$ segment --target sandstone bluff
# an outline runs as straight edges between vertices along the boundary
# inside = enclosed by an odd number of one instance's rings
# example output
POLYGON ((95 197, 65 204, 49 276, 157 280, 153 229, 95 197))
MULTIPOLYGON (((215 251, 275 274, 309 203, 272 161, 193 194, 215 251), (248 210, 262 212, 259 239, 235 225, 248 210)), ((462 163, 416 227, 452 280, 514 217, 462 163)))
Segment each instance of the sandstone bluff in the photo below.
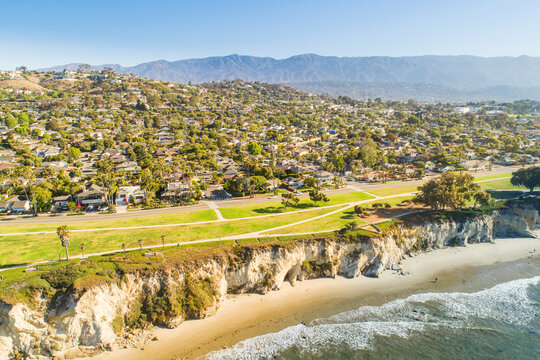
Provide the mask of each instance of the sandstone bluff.
POLYGON ((98 284, 79 294, 67 291, 51 298, 36 296, 33 304, 19 303, 10 304, 0 301, 0 359, 8 359, 17 355, 23 355, 33 359, 66 358, 92 354, 121 347, 140 346, 152 333, 147 330, 153 323, 173 328, 188 318, 201 318, 212 315, 226 294, 263 293, 279 289, 285 281, 292 283, 313 278, 343 276, 349 278, 364 276, 378 277, 385 269, 399 269, 400 260, 405 256, 428 250, 492 241, 498 237, 533 237, 531 231, 540 224, 539 211, 531 204, 517 203, 491 213, 472 217, 436 219, 421 217, 415 221, 407 221, 390 228, 380 236, 370 237, 331 236, 315 239, 255 245, 235 246, 231 252, 212 254, 192 264, 171 267, 144 274, 137 273, 127 274, 118 282, 98 284))

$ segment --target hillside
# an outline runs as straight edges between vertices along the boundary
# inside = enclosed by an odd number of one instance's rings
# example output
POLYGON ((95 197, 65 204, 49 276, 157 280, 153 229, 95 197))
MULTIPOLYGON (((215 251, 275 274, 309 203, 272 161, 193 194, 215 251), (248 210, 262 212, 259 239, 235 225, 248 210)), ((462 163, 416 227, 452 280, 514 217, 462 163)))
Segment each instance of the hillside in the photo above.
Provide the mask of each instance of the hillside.
MULTIPOLYGON (((500 100, 512 100, 525 98, 540 99, 540 59, 526 56, 486 58, 471 56, 424 56, 402 57, 330 57, 311 54, 305 54, 283 59, 235 55, 183 60, 171 62, 162 60, 140 64, 132 67, 123 67, 119 65, 99 65, 96 69, 110 67, 120 73, 131 73, 148 78, 183 83, 191 82, 196 83, 238 79, 295 85, 304 90, 361 98, 368 97, 380 97, 388 99, 413 99, 429 101, 459 101, 493 99, 500 100)), ((76 69, 80 64, 71 64, 42 70, 51 70, 76 69)))
POLYGON ((0 89, 8 89, 8 88, 21 90, 42 91, 47 91, 47 89, 39 85, 38 83, 34 82, 24 79, 18 79, 14 80, 4 80, 0 81, 0 89))

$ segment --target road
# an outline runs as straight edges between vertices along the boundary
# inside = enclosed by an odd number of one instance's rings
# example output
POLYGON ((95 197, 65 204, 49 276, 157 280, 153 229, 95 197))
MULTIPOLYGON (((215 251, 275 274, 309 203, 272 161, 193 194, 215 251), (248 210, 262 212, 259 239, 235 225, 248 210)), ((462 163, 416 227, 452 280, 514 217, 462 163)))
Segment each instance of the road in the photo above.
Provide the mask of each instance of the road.
MULTIPOLYGON (((370 199, 330 206, 327 208, 336 207, 337 209, 328 213, 300 221, 258 231, 242 234, 224 237, 196 240, 179 243, 172 243, 163 245, 143 246, 142 249, 157 249, 161 247, 165 247, 194 244, 200 243, 222 241, 245 239, 264 237, 274 237, 278 235, 266 234, 262 234, 270 232, 316 220, 341 212, 354 206, 376 200, 383 200, 402 196, 411 195, 414 193, 405 193, 370 199)), ((0 268, 0 272, 13 269, 29 267, 61 261, 57 259, 49 260, 0 268)), ((114 250, 97 253, 85 254, 85 257, 112 254, 121 252, 124 250, 114 250)), ((228 219, 207 221, 201 223, 216 223, 221 222, 242 220, 242 218, 237 219, 228 219)), ((140 228, 176 226, 169 224, 167 225, 155 225, 131 227, 128 229, 140 228)), ((322 208, 313 208, 309 209, 294 211, 286 213, 287 214, 317 210, 322 208)), ((246 218, 247 219, 262 218, 277 215, 275 214, 269 214, 246 218)), ((72 232, 83 231, 101 231, 105 229, 86 229, 82 230, 71 230, 72 232)), ((126 251, 140 250, 140 247, 126 249, 126 251)), ((387 218, 373 223, 387 221, 392 218, 387 218)), ((72 256, 69 258, 76 259, 81 258, 81 256, 72 256)), ((56 233, 53 231, 51 232, 39 232, 40 234, 45 233, 56 233)), ((279 234, 279 236, 289 236, 286 234, 279 234)), ((333 230, 326 230, 320 232, 328 232, 333 230)), ((394 217, 404 216, 405 213, 394 217)), ((303 235, 302 234, 288 234, 291 235, 303 235)), ((181 225, 189 225, 187 224, 178 224, 181 225)), ((196 223, 188 223, 192 225, 196 223)))
MULTIPOLYGON (((65 224, 79 222, 116 220, 186 212, 211 209, 263 203, 280 201, 277 199, 272 199, 265 195, 257 195, 252 198, 248 197, 236 198, 225 200, 213 200, 210 205, 208 201, 203 201, 198 204, 186 206, 164 208, 148 210, 131 210, 124 213, 106 214, 90 213, 83 216, 73 216, 59 215, 55 216, 47 215, 42 215, 37 217, 29 216, 7 216, 0 219, 0 228, 2 225, 41 224, 56 224, 60 223, 65 224)), ((339 189, 330 189, 325 191, 326 195, 363 191, 368 193, 372 190, 379 189, 392 188, 416 185, 421 185, 434 177, 427 177, 421 180, 412 180, 400 182, 394 182, 370 184, 357 182, 347 182, 347 186, 339 189)), ((504 167, 500 166, 491 171, 482 171, 471 174, 475 177, 494 175, 509 173, 522 167, 504 167)), ((299 198, 307 198, 308 194, 301 194, 299 198)))

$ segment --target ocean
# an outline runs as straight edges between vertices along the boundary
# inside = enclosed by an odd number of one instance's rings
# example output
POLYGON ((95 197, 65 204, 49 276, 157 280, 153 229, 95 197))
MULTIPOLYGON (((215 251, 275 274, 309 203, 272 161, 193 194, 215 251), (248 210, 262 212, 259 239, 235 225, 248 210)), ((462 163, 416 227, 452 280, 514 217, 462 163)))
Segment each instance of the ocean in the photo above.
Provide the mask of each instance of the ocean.
POLYGON ((235 359, 310 359, 476 359, 540 359, 540 276, 501 283, 489 289, 473 293, 456 292, 414 294, 405 299, 398 299, 379 306, 365 306, 326 318, 316 319, 309 323, 289 327, 281 331, 248 339, 228 348, 207 354, 204 358, 210 360, 235 359))

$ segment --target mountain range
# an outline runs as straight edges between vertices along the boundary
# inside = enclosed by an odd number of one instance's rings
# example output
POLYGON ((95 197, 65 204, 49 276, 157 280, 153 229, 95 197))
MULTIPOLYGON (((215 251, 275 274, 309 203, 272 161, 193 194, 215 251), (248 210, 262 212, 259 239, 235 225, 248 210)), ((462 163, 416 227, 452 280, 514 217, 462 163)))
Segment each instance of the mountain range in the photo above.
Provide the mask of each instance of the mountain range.
MULTIPOLYGON (((248 81, 256 81, 285 84, 307 91, 317 93, 328 93, 332 95, 345 95, 355 98, 378 98, 397 100, 414 99, 420 101, 449 101, 456 102, 486 100, 507 101, 521 99, 529 99, 540 100, 540 58, 524 56, 516 57, 438 56, 384 57, 339 57, 305 54, 282 59, 236 55, 172 61, 159 60, 129 67, 113 64, 93 66, 93 69, 113 68, 117 73, 131 73, 148 78, 183 83, 199 83, 215 81, 242 79, 248 81)), ((77 69, 80 64, 69 64, 40 70, 45 71, 69 69, 77 69)))

